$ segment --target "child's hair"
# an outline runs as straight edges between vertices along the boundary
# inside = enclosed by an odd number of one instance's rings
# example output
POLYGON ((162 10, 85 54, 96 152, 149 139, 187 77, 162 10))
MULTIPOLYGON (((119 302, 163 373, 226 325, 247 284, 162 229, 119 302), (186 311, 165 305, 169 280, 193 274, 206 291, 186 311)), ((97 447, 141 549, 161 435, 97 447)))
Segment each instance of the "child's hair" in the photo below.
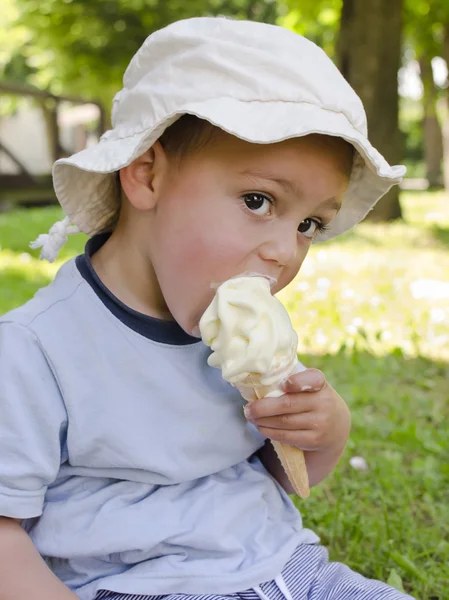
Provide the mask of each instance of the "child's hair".
MULTIPOLYGON (((178 119, 175 123, 168 127, 159 139, 161 144, 168 155, 179 161, 208 147, 219 139, 222 130, 205 120, 189 114, 185 114, 178 119)), ((309 136, 326 146, 334 148, 339 159, 339 163, 342 173, 349 179, 353 167, 353 163, 355 152, 355 147, 342 138, 338 137, 320 134, 309 134, 309 136)))
POLYGON ((167 128, 159 139, 161 144, 168 155, 177 159, 181 160, 189 155, 194 154, 211 145, 219 137, 221 130, 206 120, 202 119, 190 114, 183 114, 177 121, 167 128))

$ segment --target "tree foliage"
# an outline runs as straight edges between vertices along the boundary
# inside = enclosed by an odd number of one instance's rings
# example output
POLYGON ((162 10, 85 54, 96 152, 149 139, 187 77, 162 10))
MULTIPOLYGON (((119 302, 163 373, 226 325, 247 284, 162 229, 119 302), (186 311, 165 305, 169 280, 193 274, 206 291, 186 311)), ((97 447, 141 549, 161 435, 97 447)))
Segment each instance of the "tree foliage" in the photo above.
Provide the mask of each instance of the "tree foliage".
MULTIPOLYGON (((202 15, 222 15, 271 22, 275 22, 277 6, 274 1, 265 0, 166 0, 16 0, 7 0, 16 11, 15 26, 28 34, 20 48, 20 54, 23 58, 21 75, 29 82, 56 93, 75 93, 92 99, 99 98, 109 105, 112 96, 121 86, 122 75, 130 59, 150 33, 178 19, 202 15)), ((10 61, 3 73, 7 74, 13 68, 15 47, 10 53, 10 61)))
MULTIPOLYGON (((23 82, 33 75, 37 70, 27 63, 22 52, 24 45, 29 41, 30 33, 26 27, 13 26, 19 15, 15 0, 3 0, 2 5, 2 11, 0 11, 0 79, 7 79, 13 82, 23 82)), ((10 96, 0 96, 0 116, 9 114, 13 112, 17 105, 17 98, 10 96)))
POLYGON ((286 0, 281 5, 279 11, 281 13, 277 23, 298 33, 307 37, 324 49, 329 56, 333 57, 335 56, 339 25, 342 6, 342 0, 286 0))
POLYGON ((22 81, 35 70, 25 62, 21 51, 24 45, 29 41, 30 33, 26 27, 14 26, 13 25, 20 15, 14 0, 3 0, 2 5, 2 11, 0 11, 0 78, 6 78, 16 81, 22 81))
POLYGON ((449 22, 449 0, 406 0, 404 8, 404 35, 406 48, 410 50, 418 59, 422 56, 426 56, 430 58, 437 56, 442 56, 444 36, 444 25, 449 22))

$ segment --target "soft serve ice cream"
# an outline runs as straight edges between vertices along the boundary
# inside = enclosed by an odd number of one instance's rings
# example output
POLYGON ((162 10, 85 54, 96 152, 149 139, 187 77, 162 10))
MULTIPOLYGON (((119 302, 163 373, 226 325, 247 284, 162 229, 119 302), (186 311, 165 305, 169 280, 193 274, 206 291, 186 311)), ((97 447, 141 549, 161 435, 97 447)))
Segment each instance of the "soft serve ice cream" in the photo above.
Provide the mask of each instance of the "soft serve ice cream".
POLYGON ((256 379, 259 385, 268 386, 279 383, 296 369, 297 335, 292 327, 288 313, 280 301, 271 294, 269 280, 261 276, 242 276, 227 281, 219 286, 213 300, 205 312, 199 324, 203 341, 213 350, 207 362, 213 367, 220 368, 224 379, 235 385, 241 384, 256 379))

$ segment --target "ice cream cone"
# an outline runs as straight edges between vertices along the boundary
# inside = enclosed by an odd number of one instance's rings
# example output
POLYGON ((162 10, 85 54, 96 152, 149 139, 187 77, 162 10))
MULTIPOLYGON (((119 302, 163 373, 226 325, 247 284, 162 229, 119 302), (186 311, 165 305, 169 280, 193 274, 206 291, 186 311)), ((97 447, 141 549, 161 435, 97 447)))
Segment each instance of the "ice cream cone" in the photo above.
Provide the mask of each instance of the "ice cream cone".
MULTIPOLYGON (((297 335, 292 326, 286 309, 271 292, 271 284, 265 277, 252 275, 234 278, 225 282, 218 287, 213 300, 201 318, 199 325, 203 341, 213 350, 207 361, 210 366, 221 369, 223 378, 239 389, 243 397, 248 401, 266 397, 277 397, 282 395, 281 383, 294 373, 306 369, 297 360, 297 335)), ((281 463, 296 493, 303 498, 309 497, 308 477, 303 451, 288 444, 272 441, 273 445, 281 463)))
POLYGON ((296 447, 273 440, 271 442, 294 490, 302 498, 308 498, 310 494, 308 475, 303 451, 296 447))
MULTIPOLYGON (((296 493, 302 498, 308 498, 310 494, 308 475, 303 451, 297 447, 277 441, 271 440, 273 446, 285 472, 296 493)), ((279 387, 275 386, 268 387, 257 385, 254 379, 250 378, 248 382, 253 385, 238 386, 238 388, 244 398, 250 402, 257 398, 272 397, 277 397, 284 393, 279 387), (254 392, 255 396, 246 392, 250 390, 254 392)))

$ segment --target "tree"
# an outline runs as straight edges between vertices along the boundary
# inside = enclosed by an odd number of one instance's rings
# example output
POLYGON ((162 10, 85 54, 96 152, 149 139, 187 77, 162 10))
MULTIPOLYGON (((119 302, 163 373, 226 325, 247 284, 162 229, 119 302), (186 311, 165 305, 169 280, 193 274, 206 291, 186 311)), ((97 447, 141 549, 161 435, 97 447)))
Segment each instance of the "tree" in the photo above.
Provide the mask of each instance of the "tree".
MULTIPOLYGON (((449 72, 448 75, 446 85, 446 105, 445 118, 443 124, 443 161, 444 185, 446 190, 449 191, 449 94, 447 90, 449 87, 449 72)), ((445 15, 442 51, 442 55, 449 69, 449 9, 445 15)))
POLYGON ((424 93, 425 121, 427 128, 427 155, 434 165, 428 165, 431 178, 436 170, 436 164, 440 159, 439 141, 440 135, 437 131, 439 128, 437 102, 439 96, 444 99, 445 109, 442 115, 443 159, 443 176, 445 189, 449 191, 449 75, 444 90, 436 90, 429 66, 429 61, 438 56, 444 58, 449 68, 449 0, 408 0, 407 9, 412 25, 410 32, 422 70, 424 93))
MULTIPOLYGON (((402 0, 344 0, 340 24, 340 31, 338 43, 338 65, 345 77, 362 99, 367 115, 370 140, 392 165, 400 163, 402 152, 402 143, 398 123, 398 72, 401 60, 402 0)), ((368 217, 373 220, 384 221, 400 218, 399 190, 396 185, 378 204, 368 217)))
POLYGON ((438 117, 437 105, 440 93, 433 76, 432 59, 442 54, 444 3, 439 0, 406 0, 405 9, 405 34, 406 42, 419 65, 423 91, 423 120, 422 124, 426 173, 430 186, 436 186, 440 183, 443 152, 442 132, 438 117))
POLYGON ((431 59, 428 55, 422 55, 419 61, 420 73, 423 86, 423 107, 424 111, 423 122, 424 151, 426 167, 426 177, 430 187, 436 187, 440 185, 441 173, 441 167, 443 156, 443 143, 442 130, 438 119, 437 106, 439 92, 434 80, 431 59))

